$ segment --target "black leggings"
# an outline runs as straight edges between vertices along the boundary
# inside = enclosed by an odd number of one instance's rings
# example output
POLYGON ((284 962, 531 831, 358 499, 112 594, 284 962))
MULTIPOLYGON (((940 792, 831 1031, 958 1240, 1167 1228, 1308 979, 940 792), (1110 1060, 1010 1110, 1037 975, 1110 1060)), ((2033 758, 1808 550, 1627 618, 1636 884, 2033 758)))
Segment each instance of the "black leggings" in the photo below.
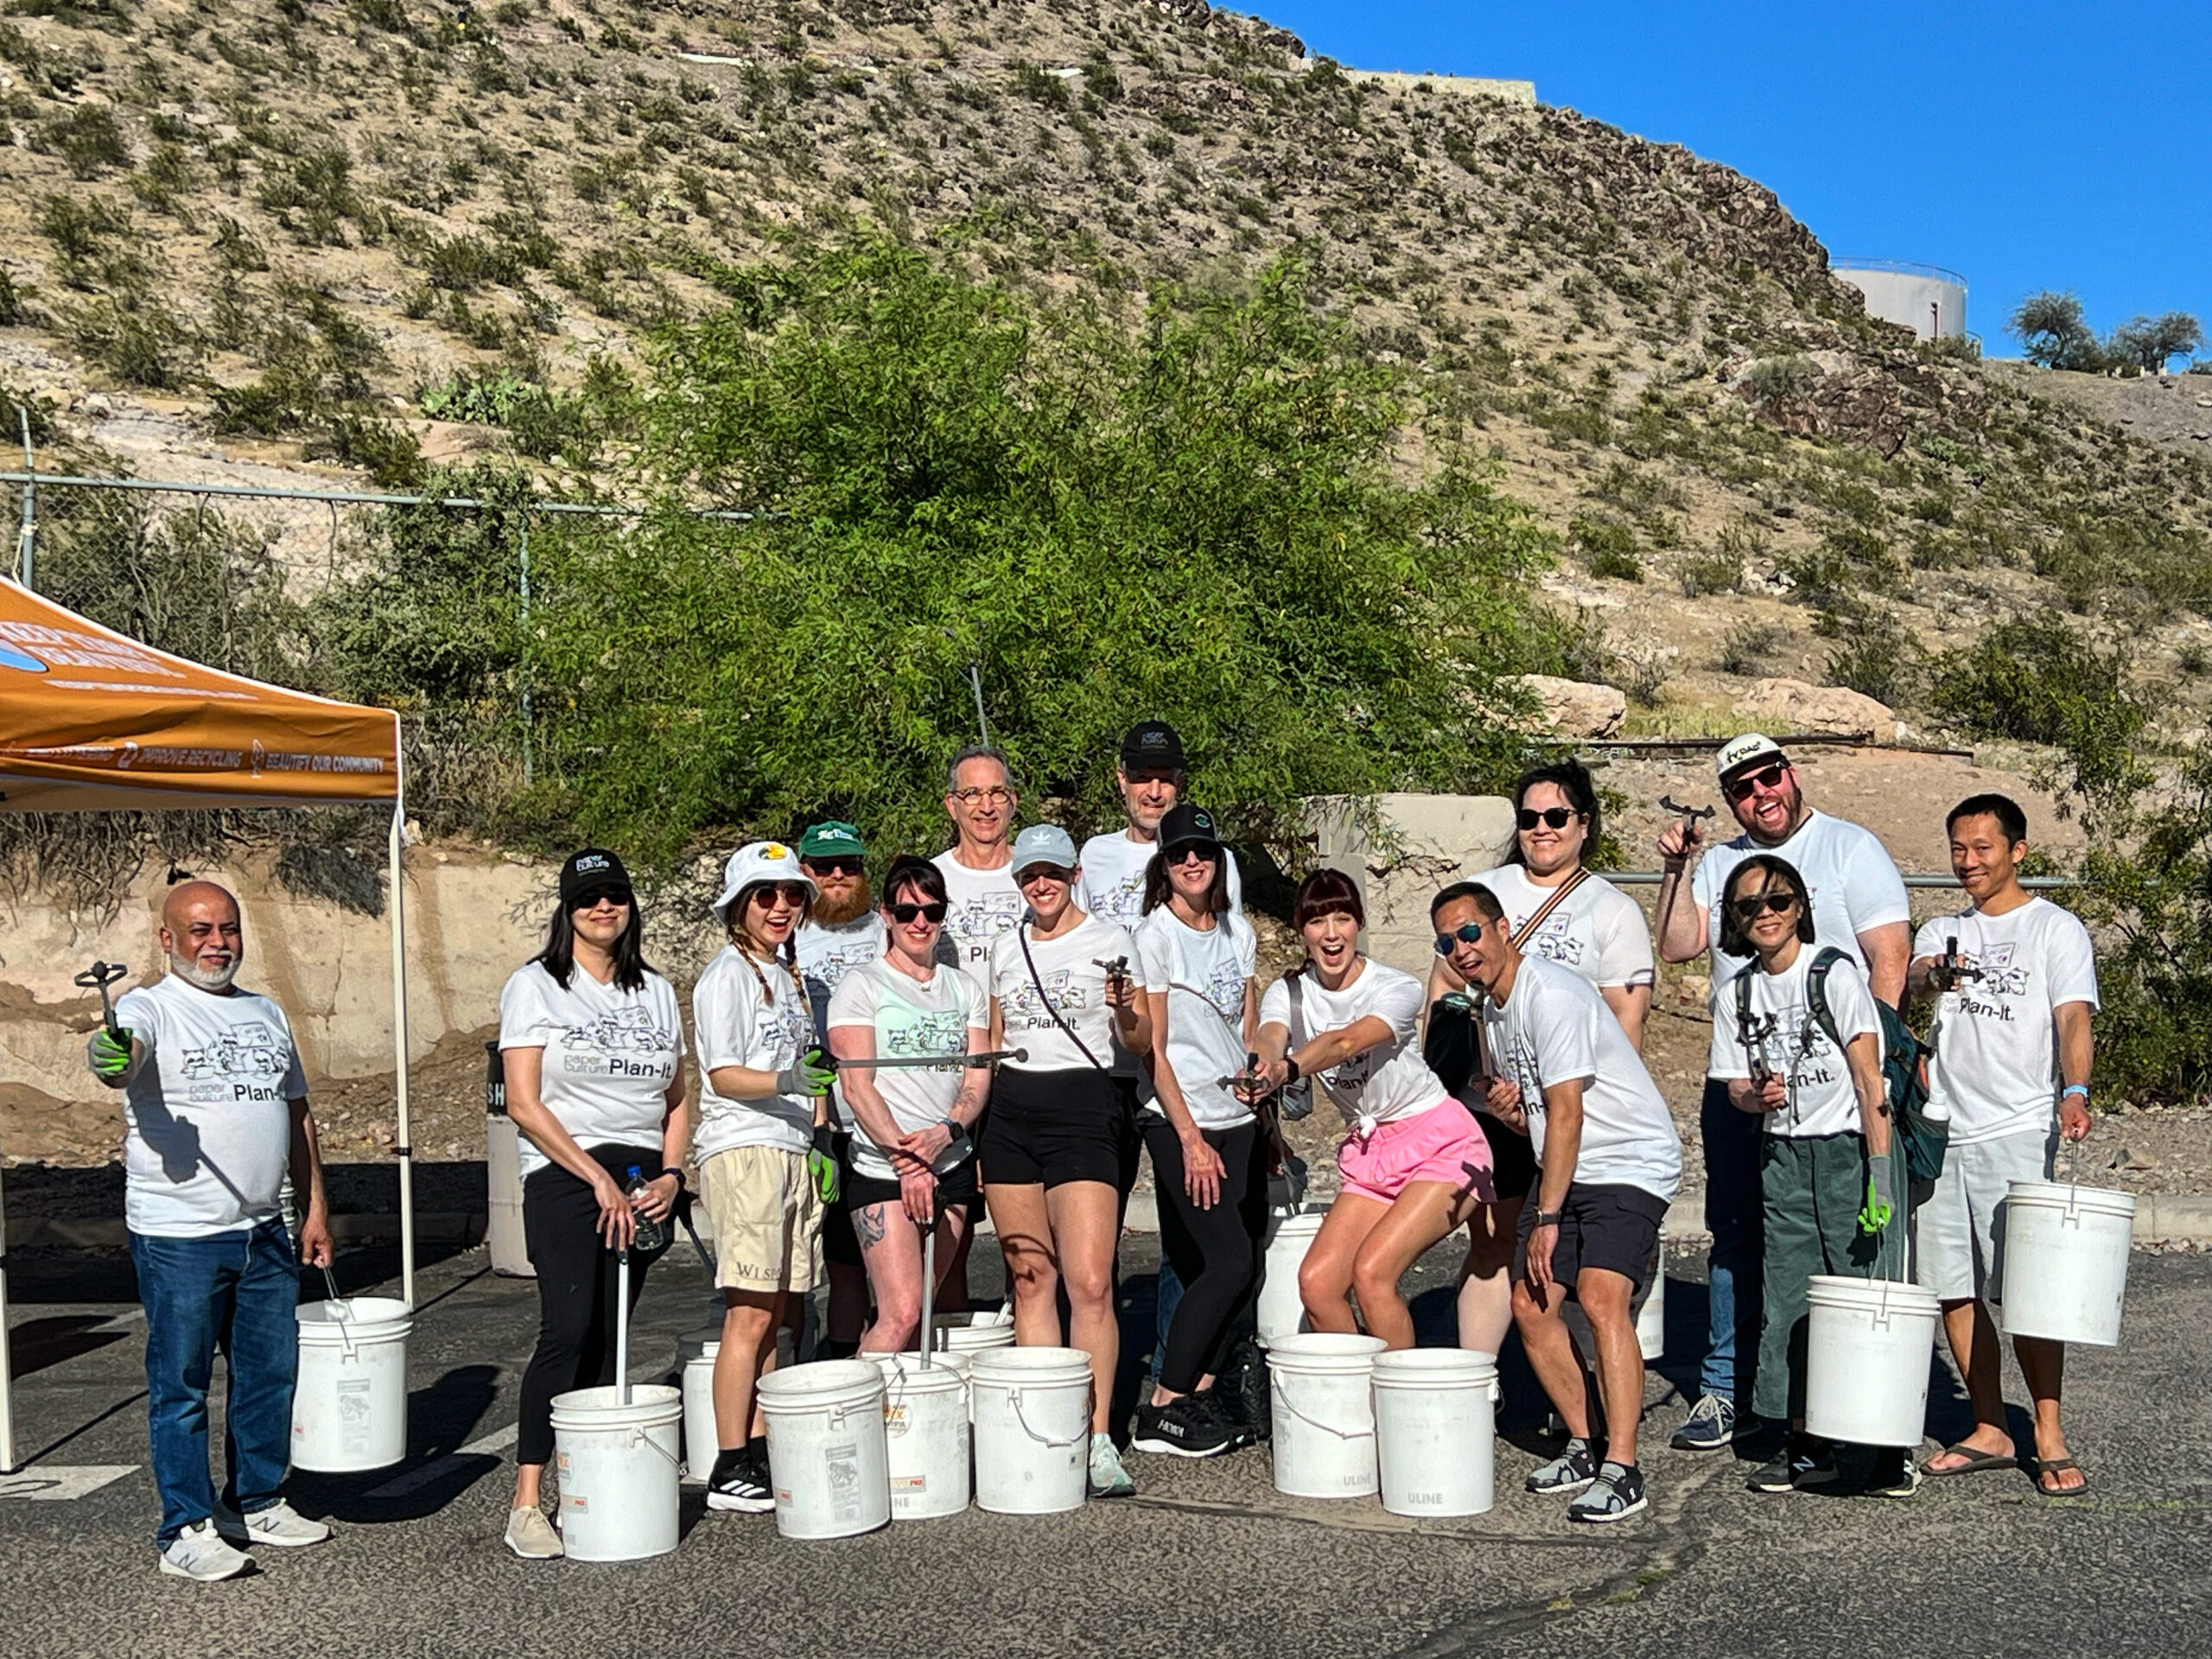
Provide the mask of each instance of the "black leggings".
POLYGON ((1224 1166, 1218 1199, 1211 1209, 1198 1210, 1187 1196, 1180 1139, 1171 1123, 1147 1111, 1143 1133, 1154 1172, 1163 1251, 1185 1288, 1169 1327, 1159 1380, 1162 1388, 1177 1394, 1192 1393, 1203 1376, 1218 1371, 1227 1355, 1241 1314, 1257 1290, 1261 1240, 1265 1233, 1268 1185, 1259 1128, 1255 1122, 1225 1131, 1202 1130, 1203 1138, 1219 1155, 1224 1166))
MULTIPOLYGON (((517 1461, 524 1465, 550 1464, 556 1446, 550 1414, 554 1395, 574 1389, 613 1383, 618 1256, 603 1247, 598 1233, 599 1208, 589 1185, 556 1164, 535 1171, 524 1183, 523 1216, 528 1254, 536 1273, 541 1306, 540 1336, 521 1387, 517 1461)), ((586 1149, 621 1185, 633 1164, 648 1180, 658 1178, 664 1167, 658 1148, 602 1147, 586 1149)), ((632 1252, 629 1300, 634 1311, 646 1269, 659 1253, 649 1256, 632 1252)))

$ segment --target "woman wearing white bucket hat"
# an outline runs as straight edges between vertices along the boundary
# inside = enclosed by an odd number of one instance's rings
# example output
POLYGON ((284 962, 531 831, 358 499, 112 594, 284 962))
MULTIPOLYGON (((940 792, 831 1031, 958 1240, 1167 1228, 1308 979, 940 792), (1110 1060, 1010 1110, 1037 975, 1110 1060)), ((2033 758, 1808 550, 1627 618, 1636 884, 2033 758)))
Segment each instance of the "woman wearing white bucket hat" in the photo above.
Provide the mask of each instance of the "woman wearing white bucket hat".
POLYGON ((775 1362, 775 1336, 791 1295, 810 1293, 817 1278, 817 1243, 823 1201, 809 1161, 831 1074, 816 1042, 809 1000, 795 963, 794 935, 808 917, 817 890, 791 846, 758 841, 732 854, 715 908, 729 942, 708 964, 694 989, 693 1016, 702 1081, 695 1153, 715 1239, 716 1281, 726 1309, 713 1382, 718 1453, 706 1493, 709 1509, 763 1514, 773 1510, 763 1427, 756 1433, 755 1382, 775 1362))
POLYGON ((1109 1432, 1111 1396, 1120 1349, 1113 1292, 1125 1128, 1121 1096, 1110 1070, 1116 1040, 1128 1053, 1148 1050, 1151 1026, 1130 966, 1137 950, 1126 929, 1084 912, 1072 896, 1079 874, 1075 845, 1065 830, 1039 823, 1020 832, 1011 871, 1027 906, 1026 918, 995 944, 990 960, 992 1046, 1027 1049, 1027 1058, 1007 1061, 996 1075, 982 1141, 986 1198, 1009 1273, 1019 1344, 1058 1347, 1064 1341, 1057 1295, 1064 1285, 1070 1301, 1070 1341, 1090 1357, 1094 1376, 1090 1488, 1096 1497, 1133 1494, 1109 1432))

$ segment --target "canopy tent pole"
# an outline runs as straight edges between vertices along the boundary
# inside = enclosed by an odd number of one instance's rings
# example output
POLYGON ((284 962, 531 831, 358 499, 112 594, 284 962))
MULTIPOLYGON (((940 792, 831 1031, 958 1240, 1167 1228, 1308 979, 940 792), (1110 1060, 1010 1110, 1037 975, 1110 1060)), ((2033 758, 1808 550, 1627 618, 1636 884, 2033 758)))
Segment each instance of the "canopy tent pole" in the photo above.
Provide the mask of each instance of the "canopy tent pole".
MULTIPOLYGON (((416 1237, 413 1196, 411 1127, 409 1085, 409 1044, 405 964, 405 932, 402 855, 404 825, 404 759, 395 759, 399 787, 394 800, 388 837, 395 1060, 396 1115, 402 1239, 403 1300, 410 1310, 415 1305, 416 1237)), ((395 715, 395 755, 399 753, 398 719, 395 715)))
MULTIPOLYGON (((17 1468, 12 1408, 12 1373, 6 1321, 8 1310, 4 1201, 0 1199, 0 1475, 14 1473, 17 1468)), ((0 1164, 0 1182, 4 1182, 4 1166, 0 1164)))

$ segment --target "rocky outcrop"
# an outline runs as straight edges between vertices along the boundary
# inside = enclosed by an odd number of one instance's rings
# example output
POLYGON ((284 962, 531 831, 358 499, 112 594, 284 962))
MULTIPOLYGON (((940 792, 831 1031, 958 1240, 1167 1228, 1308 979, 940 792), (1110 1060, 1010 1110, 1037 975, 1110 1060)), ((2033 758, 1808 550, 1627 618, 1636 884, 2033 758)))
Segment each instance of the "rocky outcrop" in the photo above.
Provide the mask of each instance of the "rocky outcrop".
POLYGON ((1899 735, 1899 724, 1891 709, 1872 698, 1842 688, 1818 686, 1788 677, 1771 677, 1758 681, 1748 694, 1733 705, 1733 713, 1771 728, 1841 735, 1869 735, 1877 743, 1894 742, 1899 735))
POLYGON ((1220 39, 1233 41, 1295 60, 1308 55, 1305 43, 1294 34, 1256 17, 1215 9, 1205 0, 1153 0, 1160 12, 1220 39))
POLYGON ((1614 687, 1529 673, 1520 677, 1517 683, 1535 697, 1538 704, 1537 720, 1541 728, 1566 737, 1596 738, 1611 735, 1625 716, 1626 695, 1614 687))

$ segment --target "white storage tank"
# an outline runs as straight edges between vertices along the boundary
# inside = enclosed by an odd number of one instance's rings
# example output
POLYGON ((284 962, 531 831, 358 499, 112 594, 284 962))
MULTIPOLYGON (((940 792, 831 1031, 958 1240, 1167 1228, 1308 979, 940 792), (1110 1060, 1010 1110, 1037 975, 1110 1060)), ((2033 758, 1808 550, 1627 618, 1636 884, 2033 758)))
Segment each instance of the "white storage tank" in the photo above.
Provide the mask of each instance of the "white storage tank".
POLYGON ((1872 259, 1837 259, 1831 267, 1836 276, 1862 292, 1868 315, 1912 328, 1920 340, 1966 336, 1967 282, 1961 274, 1939 267, 1900 261, 1872 259))

